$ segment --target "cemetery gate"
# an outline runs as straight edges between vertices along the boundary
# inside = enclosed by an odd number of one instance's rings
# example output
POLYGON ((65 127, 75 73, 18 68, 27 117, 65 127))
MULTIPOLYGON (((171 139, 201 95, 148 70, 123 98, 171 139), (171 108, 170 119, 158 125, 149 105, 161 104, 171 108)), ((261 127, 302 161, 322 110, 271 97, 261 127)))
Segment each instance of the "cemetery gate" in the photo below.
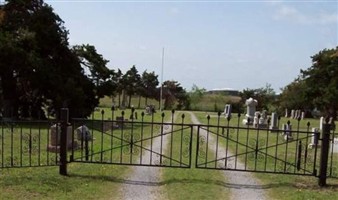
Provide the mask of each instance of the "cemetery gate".
MULTIPOLYGON (((247 121, 243 124, 241 115, 223 117, 220 112, 216 115, 207 117, 202 124, 192 124, 186 123, 185 115, 174 111, 167 115, 150 113, 142 112, 139 116, 133 109, 128 116, 123 112, 117 117, 114 108, 108 118, 103 111, 97 115, 102 119, 68 119, 68 109, 62 109, 60 121, 32 121, 18 122, 1 120, 0 141, 0 168, 58 166, 62 175, 67 175, 67 164, 72 162, 110 164, 141 166, 164 167, 189 168, 194 167, 199 169, 240 171, 310 176, 319 177, 319 185, 324 186, 327 178, 338 178, 337 171, 337 141, 334 129, 334 124, 327 121, 323 124, 322 131, 310 128, 310 123, 305 124, 300 118, 287 121, 283 119, 265 119, 267 123, 259 123, 247 121)), ((259 115, 256 120, 262 121, 259 115)))

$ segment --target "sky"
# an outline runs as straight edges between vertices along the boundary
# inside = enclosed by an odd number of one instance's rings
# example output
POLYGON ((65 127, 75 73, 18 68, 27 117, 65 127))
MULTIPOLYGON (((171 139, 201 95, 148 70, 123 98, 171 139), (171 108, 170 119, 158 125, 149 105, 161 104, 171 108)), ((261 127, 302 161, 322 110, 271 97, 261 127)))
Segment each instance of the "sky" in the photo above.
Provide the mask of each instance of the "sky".
POLYGON ((159 76, 159 81, 172 80, 178 81, 186 90, 190 91, 193 85, 209 90, 219 88, 231 88, 237 90, 262 88, 269 84, 277 92, 290 83, 300 74, 300 70, 309 68, 311 64, 311 57, 324 48, 335 48, 338 44, 338 5, 337 0, 331 1, 203 1, 123 1, 101 0, 94 1, 78 0, 45 0, 65 22, 65 26, 69 31, 69 41, 71 45, 90 44, 95 46, 98 51, 105 59, 109 60, 108 67, 115 70, 120 69, 125 72, 135 65, 141 75, 146 69, 149 73, 153 71, 159 76))

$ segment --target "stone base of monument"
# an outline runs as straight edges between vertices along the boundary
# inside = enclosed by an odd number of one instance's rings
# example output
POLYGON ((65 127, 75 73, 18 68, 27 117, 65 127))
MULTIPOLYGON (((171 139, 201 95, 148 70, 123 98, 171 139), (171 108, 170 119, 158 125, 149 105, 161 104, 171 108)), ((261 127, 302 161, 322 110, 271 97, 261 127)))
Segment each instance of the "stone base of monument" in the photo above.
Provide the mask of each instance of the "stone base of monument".
POLYGON ((284 136, 284 140, 287 141, 292 141, 293 139, 293 137, 289 135, 285 134, 284 136))
MULTIPOLYGON (((50 144, 49 144, 47 148, 47 151, 55 153, 60 153, 60 145, 55 146, 50 144)), ((75 150, 79 148, 79 146, 77 142, 78 141, 74 141, 73 146, 71 143, 67 145, 67 150, 75 150)))
POLYGON ((253 120, 252 119, 248 120, 249 119, 243 119, 242 123, 244 124, 242 125, 253 125, 253 120))
POLYGON ((271 133, 275 133, 278 132, 278 127, 274 126, 270 126, 269 128, 271 133))
POLYGON ((320 144, 314 145, 316 144, 309 144, 308 147, 310 149, 319 148, 322 146, 320 144))

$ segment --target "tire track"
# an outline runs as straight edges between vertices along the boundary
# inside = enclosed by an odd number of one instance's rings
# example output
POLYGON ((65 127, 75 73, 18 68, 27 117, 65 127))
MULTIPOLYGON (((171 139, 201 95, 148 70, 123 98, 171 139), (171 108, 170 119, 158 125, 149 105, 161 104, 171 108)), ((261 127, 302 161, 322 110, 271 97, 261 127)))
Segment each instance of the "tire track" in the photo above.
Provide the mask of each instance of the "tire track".
MULTIPOLYGON (((263 187, 261 183, 251 173, 247 172, 226 171, 222 172, 225 178, 233 187, 230 187, 231 194, 230 195, 230 199, 235 200, 264 200, 268 199, 263 187)), ((219 158, 226 157, 226 148, 222 147, 223 146, 218 146, 217 154, 219 158)), ((234 167, 236 163, 238 169, 244 169, 245 164, 237 159, 237 162, 231 160, 229 164, 230 164, 234 167)), ((209 135, 209 145, 215 148, 209 149, 215 152, 216 150, 216 142, 215 138, 209 135)), ((192 112, 188 112, 191 116, 192 123, 196 124, 200 124, 200 123, 196 116, 192 112)), ((207 131, 200 128, 200 135, 207 136, 207 131)), ((228 149, 227 155, 228 157, 233 155, 228 149)))

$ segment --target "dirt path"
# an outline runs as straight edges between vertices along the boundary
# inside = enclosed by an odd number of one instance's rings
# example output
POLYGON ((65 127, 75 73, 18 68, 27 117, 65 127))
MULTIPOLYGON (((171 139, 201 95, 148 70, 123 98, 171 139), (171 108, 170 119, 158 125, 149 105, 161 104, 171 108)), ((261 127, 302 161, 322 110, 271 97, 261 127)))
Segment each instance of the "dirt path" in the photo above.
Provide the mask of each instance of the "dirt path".
MULTIPOLYGON (((258 179, 254 178, 252 174, 248 172, 225 171, 223 173, 226 179, 233 187, 230 188, 231 194, 230 199, 235 200, 263 200, 268 199, 263 188, 258 179)), ((226 157, 225 155, 226 149, 219 146, 217 154, 221 157, 226 157)), ((200 124, 200 123, 196 116, 191 112, 189 112, 193 124, 200 124)), ((211 144, 216 144, 215 138, 209 136, 209 142, 210 146, 217 146, 211 144)), ((237 169, 244 169, 244 164, 237 160, 237 169)), ((207 132, 204 130, 200 129, 200 134, 206 136, 207 132)), ((228 151, 227 155, 229 156, 233 155, 228 151)), ((233 166, 235 166, 235 163, 229 163, 233 166)), ((216 151, 216 149, 211 149, 212 151, 216 151)))
MULTIPOLYGON (((159 184, 161 180, 161 168, 157 167, 148 167, 138 166, 133 168, 132 173, 126 178, 123 186, 120 192, 125 200, 150 200, 167 199, 165 196, 165 190, 163 193, 159 184)), ((155 152, 160 153, 161 149, 161 141, 162 143, 162 152, 165 152, 168 145, 169 137, 170 134, 167 135, 153 139, 152 149, 154 153, 155 152)), ((142 158, 142 164, 150 164, 155 165, 156 162, 158 162, 158 157, 157 159, 156 154, 149 151, 144 151, 142 158)), ((172 130, 169 128, 164 132, 169 132, 172 130)), ((145 148, 150 149, 151 147, 150 145, 145 148)), ((168 123, 171 122, 171 119, 166 122, 168 123)), ((174 119, 177 115, 177 112, 174 117, 174 119)))

